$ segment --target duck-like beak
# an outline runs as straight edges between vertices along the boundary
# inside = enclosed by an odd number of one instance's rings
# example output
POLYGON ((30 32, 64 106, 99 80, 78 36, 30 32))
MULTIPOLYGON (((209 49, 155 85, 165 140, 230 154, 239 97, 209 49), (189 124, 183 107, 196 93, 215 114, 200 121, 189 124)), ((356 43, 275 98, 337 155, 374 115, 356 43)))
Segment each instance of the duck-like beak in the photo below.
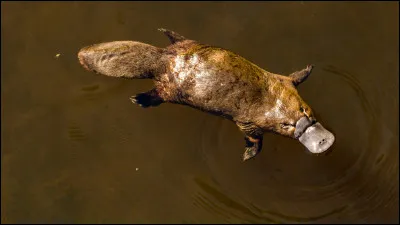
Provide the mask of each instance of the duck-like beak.
POLYGON ((302 117, 296 124, 295 137, 312 153, 320 153, 324 152, 330 148, 334 142, 335 138, 333 134, 329 131, 324 128, 319 122, 313 124, 307 117, 302 117))

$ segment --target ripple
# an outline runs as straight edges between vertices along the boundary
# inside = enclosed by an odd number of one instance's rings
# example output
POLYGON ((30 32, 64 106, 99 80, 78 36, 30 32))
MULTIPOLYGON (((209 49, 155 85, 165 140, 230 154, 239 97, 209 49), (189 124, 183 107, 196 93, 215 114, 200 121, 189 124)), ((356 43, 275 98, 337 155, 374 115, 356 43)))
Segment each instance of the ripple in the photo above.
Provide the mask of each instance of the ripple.
MULTIPOLYGON (((374 143, 380 143, 379 137, 379 133, 377 133, 379 126, 376 111, 371 101, 366 96, 366 94, 360 84, 360 82, 355 76, 350 73, 331 65, 326 66, 322 69, 324 70, 338 76, 344 80, 348 86, 350 86, 354 92, 355 92, 364 111, 364 115, 369 119, 365 123, 369 125, 368 136, 368 148, 363 150, 359 156, 358 160, 353 166, 353 171, 359 169, 361 165, 358 164, 364 164, 364 167, 367 160, 363 158, 369 155, 367 154, 373 152, 374 143)), ((350 173, 347 174, 350 175, 350 173)))
MULTIPOLYGON (((72 90, 72 99, 67 103, 72 106, 76 106, 85 105, 90 102, 93 102, 99 100, 103 100, 108 99, 120 93, 121 92, 126 90, 125 88, 132 84, 123 80, 118 82, 105 82, 101 84, 97 84, 97 83, 84 86, 79 86, 73 89, 72 90)), ((129 101, 129 96, 126 96, 127 102, 129 101)))
POLYGON ((83 141, 87 139, 86 135, 85 134, 80 127, 72 125, 68 127, 68 134, 69 138, 73 141, 83 141))
MULTIPOLYGON (((394 168, 398 168, 398 162, 387 166, 388 153, 376 150, 379 148, 386 151, 391 146, 387 139, 392 137, 382 133, 379 121, 380 117, 374 103, 368 96, 356 75, 334 66, 328 64, 323 70, 339 78, 341 82, 331 83, 342 88, 350 87, 357 99, 353 104, 361 105, 359 112, 353 112, 362 119, 365 135, 360 141, 365 141, 365 146, 359 149, 349 167, 344 168, 338 176, 320 185, 308 185, 282 186, 281 179, 291 179, 286 173, 279 173, 280 181, 274 179, 259 183, 260 177, 265 177, 267 173, 277 172, 277 168, 263 172, 267 167, 261 163, 263 157, 259 156, 254 162, 246 163, 235 163, 232 154, 242 150, 242 145, 234 147, 233 143, 241 143, 231 138, 231 142, 227 142, 228 138, 224 138, 226 132, 235 132, 227 129, 226 123, 213 120, 206 120, 200 133, 201 135, 200 151, 209 168, 212 177, 218 184, 213 185, 201 179, 195 179, 194 181, 200 189, 194 196, 196 206, 201 207, 213 214, 221 216, 226 222, 261 223, 300 223, 330 221, 344 221, 364 222, 383 207, 389 207, 398 203, 398 186, 380 174, 399 174, 394 168), (270 201, 263 202, 257 199, 257 193, 265 198, 271 196, 270 201), (264 192, 259 194, 264 184, 268 185, 264 192), (238 174, 238 170, 246 170, 247 174, 243 172, 238 174), (231 191, 221 191, 227 188, 231 191), (242 184, 244 181, 251 182, 242 184)), ((346 135, 347 142, 356 148, 359 144, 346 135)), ((332 164, 336 161, 329 162, 330 156, 320 158, 314 158, 315 163, 321 159, 332 164)), ((339 151, 335 151, 336 159, 346 152, 346 148, 339 151)), ((322 169, 323 164, 319 164, 321 171, 329 170, 329 163, 322 169)), ((272 151, 264 150, 263 154, 273 155, 272 151)), ((313 175, 324 176, 321 172, 317 172, 313 175)), ((269 173, 268 177, 278 176, 269 173)), ((344 102, 347 99, 339 99, 344 102)))
POLYGON ((332 65, 328 65, 323 68, 323 70, 324 70, 338 76, 344 80, 355 92, 358 97, 363 108, 365 112, 372 120, 376 120, 376 112, 371 103, 369 99, 367 98, 365 93, 363 89, 360 84, 360 81, 353 75, 348 72, 347 72, 332 65))
POLYGON ((256 214, 244 205, 239 202, 232 199, 228 195, 221 191, 199 178, 195 178, 194 181, 200 188, 204 193, 199 192, 194 196, 195 202, 198 202, 200 206, 214 214, 217 214, 224 217, 226 219, 237 219, 242 222, 254 223, 258 223, 261 221, 271 223, 276 223, 278 222, 266 217, 262 217, 256 214), (245 216, 240 216, 240 214, 243 215, 245 216), (209 198, 213 198, 213 200, 209 198))

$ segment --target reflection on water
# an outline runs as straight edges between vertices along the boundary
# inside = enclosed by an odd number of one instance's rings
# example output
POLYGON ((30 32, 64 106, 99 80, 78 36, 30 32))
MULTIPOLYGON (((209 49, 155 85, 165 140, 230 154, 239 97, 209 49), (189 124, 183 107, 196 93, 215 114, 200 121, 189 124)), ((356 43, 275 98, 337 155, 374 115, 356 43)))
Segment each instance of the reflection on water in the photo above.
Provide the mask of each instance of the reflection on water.
POLYGON ((1 217, 2 222, 161 223, 327 223, 398 222, 398 33, 398 3, 360 2, 323 3, 319 2, 250 3, 230 2, 148 2, 64 2, 38 3, 2 2, 2 58, 1 79, 2 121, 1 158, 2 162, 1 217), (105 41, 122 40, 135 40, 161 47, 168 44, 168 39, 156 30, 160 27, 169 28, 198 41, 230 49, 272 72, 288 74, 310 63, 317 65, 309 79, 298 88, 301 95, 313 109, 318 120, 328 129, 335 133, 336 141, 329 155, 309 155, 298 141, 273 134, 265 134, 263 151, 253 160, 242 164, 241 158, 244 148, 244 138, 232 122, 184 106, 165 104, 155 108, 143 109, 130 103, 129 97, 152 88, 152 81, 117 79, 100 76, 84 71, 78 62, 76 54, 81 47, 105 41))
POLYGON ((235 222, 239 221, 242 223, 287 223, 310 222, 316 221, 343 211, 348 207, 346 205, 321 215, 310 217, 299 217, 281 214, 272 210, 263 210, 249 202, 247 206, 242 203, 235 201, 225 194, 201 179, 195 178, 194 180, 204 193, 198 192, 194 198, 194 205, 203 208, 211 213, 224 218, 226 222, 235 222))
MULTIPOLYGON (((371 151, 370 147, 378 140, 374 140, 376 135, 377 135, 376 131, 378 126, 375 113, 373 108, 361 87, 356 77, 348 73, 349 72, 342 71, 331 65, 326 66, 328 67, 322 68, 326 71, 337 75, 345 81, 348 86, 352 88, 358 98, 358 103, 363 107, 364 114, 367 118, 365 122, 369 128, 368 133, 369 139, 368 137, 369 142, 368 146, 371 151)), ((368 151, 363 151, 358 155, 359 159, 368 151)))
POLYGON ((328 67, 323 68, 324 70, 339 76, 344 79, 349 86, 355 91, 360 101, 359 102, 361 103, 366 114, 374 119, 375 115, 374 111, 365 95, 359 83, 359 82, 355 76, 353 76, 347 72, 343 71, 341 71, 337 68, 331 65, 326 66, 328 67))
POLYGON ((200 191, 197 195, 194 202, 200 205, 205 209, 210 211, 212 213, 216 214, 221 215, 228 219, 231 218, 239 219, 239 221, 243 222, 256 223, 257 219, 263 219, 264 221, 269 223, 274 221, 267 218, 263 218, 254 213, 242 204, 235 201, 230 198, 226 195, 210 185, 200 179, 193 179, 206 194, 202 194, 200 191), (250 218, 252 219, 246 219, 237 214, 238 213, 250 218), (208 195, 214 198, 212 200, 208 199, 207 195, 208 195), (227 208, 224 211, 223 207, 227 208), (220 203, 222 206, 217 205, 220 203))

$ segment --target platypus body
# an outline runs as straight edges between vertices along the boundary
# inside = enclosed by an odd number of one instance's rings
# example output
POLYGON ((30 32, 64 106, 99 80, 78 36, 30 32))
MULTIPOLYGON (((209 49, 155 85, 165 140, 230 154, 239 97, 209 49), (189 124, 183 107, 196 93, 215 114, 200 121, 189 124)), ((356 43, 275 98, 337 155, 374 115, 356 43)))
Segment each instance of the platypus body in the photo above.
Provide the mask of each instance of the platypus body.
POLYGON ((246 144, 243 156, 244 161, 254 157, 262 148, 263 132, 270 131, 299 140, 311 153, 320 153, 325 151, 334 143, 334 136, 317 122, 311 109, 298 94, 296 87, 306 79, 313 69, 312 65, 286 76, 276 74, 266 71, 235 53, 225 49, 202 44, 184 37, 175 32, 164 29, 159 29, 170 39, 171 44, 165 48, 159 48, 139 42, 131 41, 117 41, 98 44, 83 48, 79 51, 78 56, 81 65, 88 70, 107 76, 128 78, 151 79, 155 80, 155 88, 147 92, 141 93, 131 97, 131 101, 145 108, 159 105, 165 102, 186 105, 216 115, 221 116, 235 122, 240 130, 244 133, 246 144))

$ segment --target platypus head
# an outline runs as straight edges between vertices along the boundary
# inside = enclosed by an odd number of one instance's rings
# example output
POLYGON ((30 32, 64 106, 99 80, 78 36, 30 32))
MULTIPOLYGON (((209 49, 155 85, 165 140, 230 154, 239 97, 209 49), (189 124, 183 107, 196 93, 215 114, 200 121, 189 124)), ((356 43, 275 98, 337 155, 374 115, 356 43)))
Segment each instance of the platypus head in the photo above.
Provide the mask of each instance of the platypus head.
POLYGON ((266 100, 265 107, 261 107, 261 111, 260 113, 263 119, 259 121, 262 122, 261 126, 264 130, 268 130, 286 136, 299 140, 311 153, 322 153, 329 149, 334 142, 335 138, 333 134, 324 128, 317 120, 314 116, 312 110, 303 100, 299 95, 294 84, 289 82, 287 83, 283 82, 281 88, 279 88, 279 94, 273 95, 277 97, 266 100))

